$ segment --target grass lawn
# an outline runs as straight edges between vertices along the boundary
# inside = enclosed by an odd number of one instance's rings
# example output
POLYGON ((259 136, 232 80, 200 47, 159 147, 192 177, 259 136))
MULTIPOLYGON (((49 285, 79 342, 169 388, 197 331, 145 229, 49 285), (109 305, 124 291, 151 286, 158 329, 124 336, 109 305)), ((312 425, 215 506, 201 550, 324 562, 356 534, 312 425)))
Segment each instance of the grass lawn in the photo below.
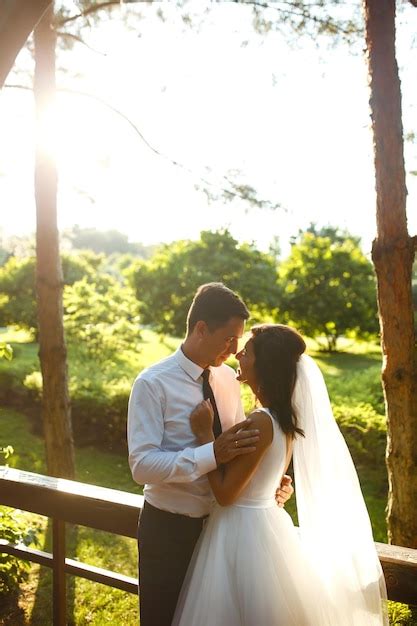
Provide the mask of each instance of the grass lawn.
MULTIPOLYGON (((377 381, 380 365, 380 352, 374 346, 362 344, 349 345, 349 351, 330 355, 314 352, 313 342, 309 352, 317 358, 325 376, 335 406, 369 403, 369 380, 377 381)), ((80 579, 68 577, 68 624, 107 624, 128 626, 138 623, 137 599, 131 595, 80 579)), ((131 576, 136 576, 136 545, 134 540, 115 536, 81 527, 68 528, 68 556, 131 576)), ((40 473, 45 473, 45 460, 42 438, 32 433, 30 419, 23 414, 5 407, 0 410, 0 445, 11 444, 15 451, 8 461, 12 467, 40 473)), ((76 462, 77 480, 106 487, 139 492, 139 487, 132 482, 125 455, 107 452, 89 446, 76 449, 76 462)), ((14 626, 25 624, 44 626, 52 624, 50 572, 43 568, 32 566, 28 583, 22 584, 19 602, 22 611, 14 614, 11 621, 3 621, 14 626)), ((372 521, 375 540, 386 541, 385 509, 387 489, 385 466, 373 467, 364 465, 357 468, 372 521)), ((161 341, 157 334, 144 330, 142 336, 142 350, 136 355, 130 355, 126 371, 119 373, 133 382, 135 374, 147 365, 165 356, 178 346, 179 340, 168 338, 161 341)), ((2 333, 0 338, 13 343, 14 359, 11 363, 1 362, 0 368, 12 367, 23 376, 37 369, 37 345, 21 342, 28 338, 2 333)), ((47 519, 27 513, 28 519, 40 525, 40 549, 50 550, 50 527, 47 519)), ((252 399, 247 389, 242 389, 246 409, 251 409, 252 399)), ((373 389, 373 406, 380 402, 373 389)), ((294 501, 286 508, 294 515, 294 501)), ((85 364, 85 375, 91 375, 91 371, 85 364)), ((76 364, 78 375, 82 375, 80 364, 76 364)))

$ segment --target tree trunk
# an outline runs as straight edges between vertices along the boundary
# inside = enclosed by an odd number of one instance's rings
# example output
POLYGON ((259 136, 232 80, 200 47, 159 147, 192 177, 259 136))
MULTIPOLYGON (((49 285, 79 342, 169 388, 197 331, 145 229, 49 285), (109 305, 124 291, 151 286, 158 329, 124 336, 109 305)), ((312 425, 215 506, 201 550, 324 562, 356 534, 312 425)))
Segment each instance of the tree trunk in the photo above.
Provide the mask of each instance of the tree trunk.
POLYGON ((3 0, 0 10, 0 89, 3 85, 5 80, 15 61, 17 55, 49 4, 52 0, 3 0))
POLYGON ((74 476, 74 457, 67 376, 66 349, 64 336, 62 295, 63 285, 63 277, 59 249, 59 239, 57 225, 57 172, 53 156, 46 149, 42 132, 44 125, 44 117, 54 98, 55 86, 55 50, 56 36, 51 26, 53 18, 53 4, 46 12, 35 30, 35 66, 34 89, 38 132, 36 149, 35 172, 35 190, 37 221, 36 243, 37 249, 37 261, 36 284, 37 290, 40 358, 43 381, 43 420, 48 472, 52 475, 70 478, 74 476))
POLYGON ((388 434, 387 445, 387 463, 389 483, 388 514, 389 541, 400 545, 417 548, 417 372, 415 354, 415 337, 412 302, 411 279, 415 240, 408 235, 406 215, 406 194, 400 84, 395 54, 395 0, 364 0, 369 78, 371 95, 370 100, 373 134, 377 200, 377 237, 373 244, 372 254, 377 276, 379 313, 383 355, 382 378, 386 405, 388 434))

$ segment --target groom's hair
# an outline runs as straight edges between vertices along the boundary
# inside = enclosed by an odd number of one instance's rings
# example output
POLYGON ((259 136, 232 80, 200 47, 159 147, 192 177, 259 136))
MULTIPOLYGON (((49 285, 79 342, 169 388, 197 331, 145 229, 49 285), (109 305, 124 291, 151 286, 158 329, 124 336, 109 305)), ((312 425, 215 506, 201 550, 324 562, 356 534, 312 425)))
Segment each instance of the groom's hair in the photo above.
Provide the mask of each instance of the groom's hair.
POLYGON ((250 315, 246 306, 239 296, 223 284, 216 282, 212 282, 200 286, 195 295, 187 315, 187 334, 191 333, 198 321, 205 321, 211 333, 226 324, 232 317, 238 317, 246 321, 250 315))

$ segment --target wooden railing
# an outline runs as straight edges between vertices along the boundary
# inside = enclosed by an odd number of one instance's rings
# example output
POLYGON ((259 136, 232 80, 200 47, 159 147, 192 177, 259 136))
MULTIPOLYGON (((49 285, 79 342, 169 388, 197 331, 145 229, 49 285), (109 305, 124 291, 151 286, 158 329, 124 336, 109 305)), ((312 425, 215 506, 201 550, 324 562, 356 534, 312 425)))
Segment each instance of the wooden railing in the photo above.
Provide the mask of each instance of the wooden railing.
MULTIPOLYGON (((66 622, 66 589, 65 574, 81 577, 132 593, 138 594, 138 583, 137 579, 82 563, 65 557, 65 523, 81 525, 128 537, 136 537, 138 517, 143 504, 143 497, 125 492, 62 479, 54 478, 0 466, 0 504, 50 517, 53 525, 52 542, 52 554, 23 546, 15 546, 0 538, 0 552, 5 553, 52 568, 53 572, 53 626, 64 626, 66 622)), ((417 606, 417 550, 377 543, 377 548, 387 584, 389 599, 417 606)))

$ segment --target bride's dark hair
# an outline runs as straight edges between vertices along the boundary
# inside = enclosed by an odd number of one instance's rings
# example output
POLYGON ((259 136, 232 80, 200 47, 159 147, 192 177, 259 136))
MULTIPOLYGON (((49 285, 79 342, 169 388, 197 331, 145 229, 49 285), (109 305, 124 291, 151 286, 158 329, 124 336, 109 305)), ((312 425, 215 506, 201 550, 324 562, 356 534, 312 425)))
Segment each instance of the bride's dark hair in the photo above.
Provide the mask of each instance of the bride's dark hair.
POLYGON ((262 392, 262 396, 267 399, 268 405, 284 433, 291 434, 294 438, 296 433, 304 436, 303 430, 297 427, 297 418, 292 406, 292 396, 296 381, 296 366, 297 362, 306 349, 305 341, 297 331, 290 327, 278 324, 265 324, 256 326, 251 329, 253 346, 255 357, 254 367, 259 387, 262 392))

